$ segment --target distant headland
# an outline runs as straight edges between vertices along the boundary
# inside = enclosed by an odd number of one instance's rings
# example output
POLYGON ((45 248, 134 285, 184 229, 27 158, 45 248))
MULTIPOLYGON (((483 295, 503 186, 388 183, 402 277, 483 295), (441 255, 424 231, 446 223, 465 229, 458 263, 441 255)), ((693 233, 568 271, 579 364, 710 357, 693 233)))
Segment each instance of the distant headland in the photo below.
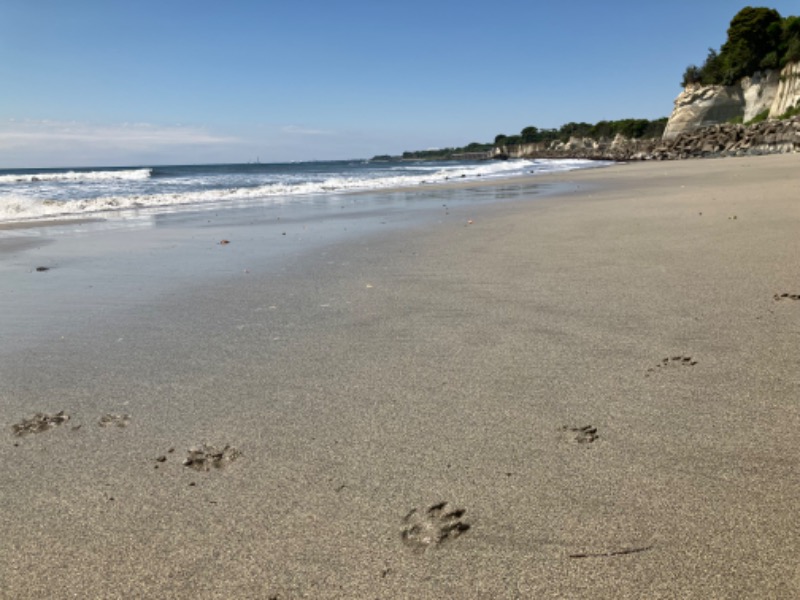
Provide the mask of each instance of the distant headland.
POLYGON ((515 135, 498 134, 492 142, 473 142, 462 147, 403 152, 402 156, 377 155, 373 160, 448 160, 530 158, 584 158, 610 160, 656 160, 800 151, 800 16, 782 17, 776 9, 747 6, 734 16, 727 31, 727 40, 718 51, 711 48, 702 66, 688 65, 680 83, 684 89, 674 102, 674 110, 670 116, 654 120, 632 118, 594 123, 570 122, 555 130, 528 126, 515 135))

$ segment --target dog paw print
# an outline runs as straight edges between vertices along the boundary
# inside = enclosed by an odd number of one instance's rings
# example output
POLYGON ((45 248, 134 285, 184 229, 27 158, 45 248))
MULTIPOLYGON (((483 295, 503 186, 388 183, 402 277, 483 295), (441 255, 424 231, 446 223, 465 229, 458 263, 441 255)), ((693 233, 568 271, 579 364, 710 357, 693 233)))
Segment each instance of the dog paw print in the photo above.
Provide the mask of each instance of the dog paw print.
POLYGON ((649 368, 645 376, 663 369, 678 366, 682 366, 693 367, 699 363, 690 356, 676 355, 678 356, 666 357, 664 358, 654 367, 649 368))
POLYGON ((37 413, 32 417, 24 420, 19 423, 13 425, 12 430, 15 436, 22 436, 33 433, 40 433, 62 424, 69 420, 70 416, 62 411, 54 414, 37 413))
POLYGON ((204 444, 189 449, 187 458, 183 460, 183 465, 198 471, 210 471, 212 468, 217 469, 221 468, 238 458, 242 454, 237 449, 228 445, 221 449, 208 445, 204 444))
POLYGON ((456 538, 469 530, 471 526, 462 520, 465 510, 460 508, 453 508, 446 502, 442 502, 423 509, 414 508, 404 517, 401 532, 402 541, 407 545, 423 551, 430 547, 437 546, 450 539, 456 538))
POLYGON ((586 425, 581 427, 563 426, 561 430, 570 434, 575 434, 573 440, 580 444, 587 444, 595 442, 600 437, 598 433, 597 428, 591 425, 586 425))
POLYGON ((98 421, 99 426, 104 427, 117 426, 115 427, 123 428, 127 426, 130 420, 130 415, 126 414, 114 414, 108 413, 101 416, 98 421))

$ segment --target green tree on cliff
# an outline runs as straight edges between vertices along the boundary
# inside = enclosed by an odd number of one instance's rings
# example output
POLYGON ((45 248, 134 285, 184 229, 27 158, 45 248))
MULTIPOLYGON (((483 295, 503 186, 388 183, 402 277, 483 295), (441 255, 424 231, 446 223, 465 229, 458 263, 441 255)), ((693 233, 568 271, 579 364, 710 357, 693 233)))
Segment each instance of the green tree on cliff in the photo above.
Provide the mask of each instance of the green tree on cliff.
POLYGON ((711 48, 702 67, 691 65, 685 71, 682 82, 683 87, 694 82, 706 85, 732 85, 745 76, 749 76, 760 70, 780 68, 789 62, 800 61, 800 19, 793 17, 784 18, 774 9, 760 7, 756 8, 747 6, 740 11, 733 18, 727 31, 727 39, 718 52, 711 48))
POLYGON ((530 126, 522 129, 521 134, 522 143, 535 143, 540 141, 539 131, 538 127, 530 126))
POLYGON ((781 39, 783 19, 775 9, 746 7, 733 17, 727 32, 728 38, 719 53, 725 67, 724 76, 728 85, 763 68, 776 68, 779 62, 777 55, 781 39))
POLYGON ((783 56, 781 66, 791 62, 796 62, 800 61, 800 17, 788 17, 783 21, 782 31, 781 48, 783 56))

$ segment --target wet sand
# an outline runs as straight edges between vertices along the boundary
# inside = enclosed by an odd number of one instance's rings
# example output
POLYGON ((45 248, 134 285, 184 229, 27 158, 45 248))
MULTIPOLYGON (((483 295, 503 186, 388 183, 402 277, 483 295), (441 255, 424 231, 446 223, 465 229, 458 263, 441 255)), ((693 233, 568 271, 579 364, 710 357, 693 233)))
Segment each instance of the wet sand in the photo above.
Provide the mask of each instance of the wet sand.
POLYGON ((0 351, 0 581, 4 598, 796 598, 800 593, 800 451, 800 358, 800 204, 797 155, 637 164, 535 178, 544 185, 558 184, 559 194, 527 200, 508 187, 509 201, 466 206, 451 203, 412 225, 378 234, 360 232, 304 251, 301 238, 279 258, 262 250, 259 225, 224 230, 189 222, 169 234, 140 232, 56 241, 41 249, 21 245, 0 254, 4 336, 0 351))

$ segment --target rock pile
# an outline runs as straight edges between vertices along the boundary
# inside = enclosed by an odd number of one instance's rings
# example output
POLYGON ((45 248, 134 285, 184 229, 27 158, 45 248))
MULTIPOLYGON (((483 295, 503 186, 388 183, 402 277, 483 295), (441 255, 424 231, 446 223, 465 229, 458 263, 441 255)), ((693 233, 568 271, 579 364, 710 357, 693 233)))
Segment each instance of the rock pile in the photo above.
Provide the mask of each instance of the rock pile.
POLYGON ((747 126, 739 124, 718 124, 698 130, 683 133, 671 140, 665 141, 643 158, 663 160, 715 156, 736 156, 794 152, 800 150, 800 116, 785 120, 770 120, 747 126))

